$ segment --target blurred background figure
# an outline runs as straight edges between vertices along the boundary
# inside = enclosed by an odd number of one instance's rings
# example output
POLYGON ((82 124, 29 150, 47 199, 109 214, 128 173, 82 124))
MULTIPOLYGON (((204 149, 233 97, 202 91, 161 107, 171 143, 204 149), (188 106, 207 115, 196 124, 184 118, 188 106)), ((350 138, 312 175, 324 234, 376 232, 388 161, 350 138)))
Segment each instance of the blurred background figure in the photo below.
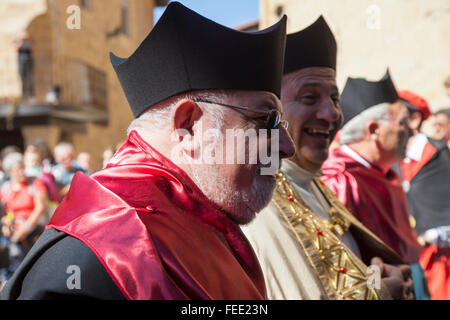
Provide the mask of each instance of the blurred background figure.
MULTIPOLYGON (((0 171, 0 187, 6 179, 6 175, 1 168, 0 171)), ((0 168, 2 167, 2 160, 0 157, 0 168)))
POLYGON ((428 229, 444 225, 450 225, 450 199, 448 196, 448 191, 450 187, 450 151, 442 141, 433 139, 421 132, 422 123, 429 117, 431 113, 427 101, 413 92, 406 90, 398 91, 399 97, 408 109, 408 125, 412 134, 408 142, 406 155, 400 165, 401 170, 395 169, 402 177, 404 189, 407 195, 410 212, 415 219, 414 224, 419 238, 428 229))
POLYGON ((48 206, 52 207, 59 203, 61 199, 52 171, 51 165, 48 163, 49 159, 47 157, 47 163, 44 164, 43 158, 44 160, 47 155, 48 157, 47 151, 48 147, 44 141, 38 141, 30 143, 27 147, 24 154, 25 172, 27 177, 34 178, 39 178, 43 182, 46 187, 48 195, 48 206))
POLYGON ((9 153, 18 152, 20 153, 21 152, 20 148, 14 145, 10 145, 5 147, 1 150, 0 155, 1 159, 4 159, 9 153))
POLYGON ((34 97, 34 81, 33 76, 34 70, 33 45, 31 40, 27 31, 22 31, 18 36, 18 38, 15 42, 16 49, 18 54, 18 61, 19 73, 22 83, 22 98, 26 100, 32 100, 34 97))
POLYGON ((47 93, 45 98, 47 102, 52 104, 57 105, 59 102, 60 97, 61 93, 61 87, 57 85, 53 85, 47 93))
POLYGON ((401 170, 396 171, 401 174, 405 191, 407 195, 410 212, 415 219, 414 224, 420 240, 424 234, 429 229, 441 226, 450 225, 450 199, 448 196, 448 190, 450 190, 450 152, 446 145, 443 141, 430 138, 421 132, 422 123, 429 117, 431 113, 427 101, 411 91, 404 90, 398 92, 400 99, 407 107, 409 116, 408 122, 412 135, 408 142, 406 155, 400 165, 401 170))
POLYGON ((64 197, 68 191, 70 187, 71 182, 76 172, 80 171, 84 172, 80 165, 74 160, 75 156, 75 151, 73 145, 70 143, 64 142, 60 142, 54 149, 54 158, 57 164, 52 168, 52 172, 61 197, 64 197))
POLYGON ((412 134, 408 142, 406 156, 395 169, 400 174, 406 195, 411 216, 411 224, 417 232, 419 241, 425 248, 421 255, 419 260, 427 278, 429 291, 432 299, 450 299, 450 274, 445 270, 450 270, 449 250, 450 246, 450 199, 449 195, 450 185, 450 151, 440 135, 438 140, 426 136, 421 130, 423 121, 427 120, 431 114, 428 103, 424 98, 408 90, 397 91, 399 96, 408 110, 408 125, 412 134))
POLYGON ((0 188, 1 186, 7 179, 7 177, 2 168, 2 158, 0 155, 0 188))
POLYGON ((9 265, 2 272, 3 281, 6 281, 19 265, 23 258, 42 232, 45 223, 41 220, 46 210, 47 193, 46 188, 40 179, 27 177, 25 171, 24 156, 18 152, 11 152, 2 161, 4 172, 9 176, 9 180, 0 186, 0 200, 3 209, 1 221, 1 241, 3 246, 9 248, 9 265))
POLYGON ((30 147, 31 146, 36 149, 39 153, 41 157, 41 167, 43 171, 51 171, 53 166, 55 165, 55 162, 53 158, 51 150, 48 144, 45 140, 36 140, 32 142, 31 142, 29 146, 30 147))
POLYGON ((24 156, 25 172, 27 176, 32 177, 38 177, 41 175, 42 171, 41 165, 42 159, 41 161, 41 156, 38 149, 32 144, 28 145, 25 151, 24 156))
MULTIPOLYGON (((6 172, 4 172, 2 164, 4 158, 9 154, 15 152, 21 152, 19 148, 17 146, 11 145, 3 148, 0 152, 0 186, 9 179, 9 178, 6 172)), ((1 203, 0 206, 1 208, 1 203)))
POLYGON ((440 110, 435 113, 433 118, 434 137, 436 140, 440 140, 447 144, 447 145, 450 149, 450 106, 449 108, 440 110))
POLYGON ((104 151, 102 156, 103 160, 103 167, 101 168, 105 168, 109 161, 114 155, 116 151, 116 148, 112 146, 108 146, 104 151))
POLYGON ((91 157, 90 153, 86 152, 83 152, 79 153, 76 160, 78 164, 84 171, 87 175, 90 175, 92 173, 91 164, 91 157))
MULTIPOLYGON (((444 86, 446 90, 448 96, 450 99, 450 76, 448 76, 444 83, 444 86)), ((450 109, 450 106, 449 107, 450 109)))

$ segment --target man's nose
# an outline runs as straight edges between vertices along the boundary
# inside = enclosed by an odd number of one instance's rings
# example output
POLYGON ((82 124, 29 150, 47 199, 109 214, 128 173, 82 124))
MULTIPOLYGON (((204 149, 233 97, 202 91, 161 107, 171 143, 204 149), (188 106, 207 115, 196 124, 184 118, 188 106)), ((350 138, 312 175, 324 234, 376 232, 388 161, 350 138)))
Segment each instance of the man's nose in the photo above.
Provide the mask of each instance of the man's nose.
POLYGON ((285 128, 281 127, 283 128, 280 128, 280 138, 279 136, 280 142, 280 150, 279 148, 280 154, 280 159, 286 158, 290 158, 294 156, 296 151, 295 146, 292 139, 285 128))
POLYGON ((317 113, 317 118, 328 121, 329 122, 335 122, 339 120, 342 116, 342 113, 331 97, 328 98, 323 100, 321 105, 317 113))

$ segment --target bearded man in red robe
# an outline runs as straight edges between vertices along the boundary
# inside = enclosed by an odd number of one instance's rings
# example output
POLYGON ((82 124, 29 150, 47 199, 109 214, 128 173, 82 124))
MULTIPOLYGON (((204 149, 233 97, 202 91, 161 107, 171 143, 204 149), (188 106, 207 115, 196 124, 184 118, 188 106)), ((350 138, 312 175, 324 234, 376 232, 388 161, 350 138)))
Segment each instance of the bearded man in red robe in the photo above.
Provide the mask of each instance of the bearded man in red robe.
POLYGON ((271 175, 262 173, 269 163, 265 162, 247 163, 211 161, 224 151, 222 140, 225 130, 270 129, 271 136, 260 134, 243 146, 248 154, 264 145, 277 149, 275 160, 294 155, 294 147, 281 121, 281 104, 279 100, 285 41, 285 17, 277 24, 256 34, 235 31, 217 24, 172 1, 150 34, 128 60, 110 56, 136 120, 130 126, 127 139, 104 169, 90 176, 79 173, 75 176, 69 192, 55 213, 46 230, 1 294, 4 299, 49 299, 72 298, 123 299, 264 299, 266 295, 263 276, 253 251, 238 225, 250 221, 270 200, 276 182, 271 175))
POLYGON ((403 190, 401 179, 391 167, 402 160, 405 156, 407 143, 411 133, 408 126, 408 112, 406 107, 399 99, 394 85, 388 71, 380 81, 368 81, 364 79, 348 78, 341 97, 341 104, 344 115, 344 124, 341 130, 340 139, 341 147, 334 149, 322 167, 322 179, 327 186, 338 195, 339 200, 368 228, 399 254, 404 261, 411 265, 413 271, 416 299, 426 298, 426 288, 423 288, 423 271, 418 263, 423 247, 419 244, 415 230, 410 224, 410 216, 406 196, 403 190))

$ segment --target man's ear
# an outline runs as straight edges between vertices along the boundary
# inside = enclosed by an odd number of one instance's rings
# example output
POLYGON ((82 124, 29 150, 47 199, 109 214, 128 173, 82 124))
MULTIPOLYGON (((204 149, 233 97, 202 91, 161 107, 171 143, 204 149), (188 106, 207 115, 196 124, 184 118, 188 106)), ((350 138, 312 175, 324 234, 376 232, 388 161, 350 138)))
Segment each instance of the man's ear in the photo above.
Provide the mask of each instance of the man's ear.
POLYGON ((376 140, 378 139, 379 131, 380 127, 377 121, 373 120, 371 120, 367 123, 366 128, 366 134, 369 136, 370 140, 376 140))
MULTIPOLYGON (((194 131, 193 129, 195 122, 199 120, 202 115, 202 111, 199 107, 194 101, 188 99, 184 99, 176 104, 173 120, 173 127, 175 131, 181 130, 182 131, 191 134, 189 135, 194 135, 194 131)), ((183 139, 184 135, 180 137, 180 141, 183 139)))

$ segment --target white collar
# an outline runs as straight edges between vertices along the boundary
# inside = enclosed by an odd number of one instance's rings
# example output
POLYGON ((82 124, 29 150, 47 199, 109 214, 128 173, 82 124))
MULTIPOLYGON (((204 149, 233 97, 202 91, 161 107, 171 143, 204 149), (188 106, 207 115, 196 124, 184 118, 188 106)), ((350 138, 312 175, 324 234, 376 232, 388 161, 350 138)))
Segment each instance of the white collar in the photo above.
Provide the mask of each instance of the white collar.
POLYGON ((303 187, 304 189, 308 189, 313 179, 313 178, 322 176, 320 170, 314 173, 309 172, 295 163, 289 160, 282 160, 281 171, 286 174, 289 178, 297 184, 303 187))
POLYGON ((418 161, 422 158, 422 154, 425 147, 428 141, 428 138, 422 133, 420 133, 416 135, 411 143, 410 147, 408 148, 407 153, 405 159, 418 161))
POLYGON ((372 165, 366 160, 356 152, 348 146, 346 145, 342 145, 341 148, 342 151, 351 157, 356 161, 368 168, 372 168, 372 165))

